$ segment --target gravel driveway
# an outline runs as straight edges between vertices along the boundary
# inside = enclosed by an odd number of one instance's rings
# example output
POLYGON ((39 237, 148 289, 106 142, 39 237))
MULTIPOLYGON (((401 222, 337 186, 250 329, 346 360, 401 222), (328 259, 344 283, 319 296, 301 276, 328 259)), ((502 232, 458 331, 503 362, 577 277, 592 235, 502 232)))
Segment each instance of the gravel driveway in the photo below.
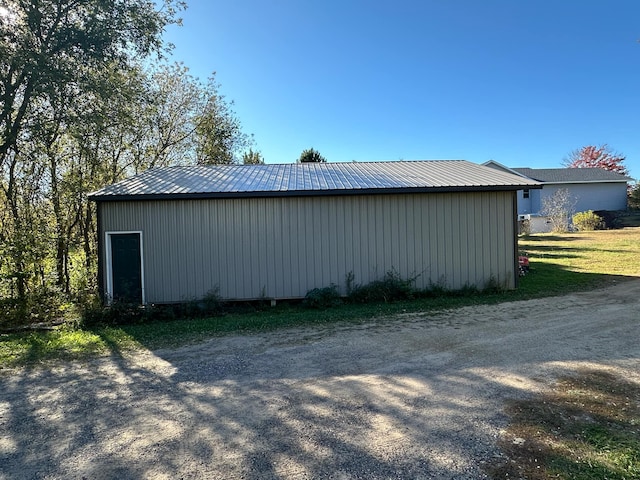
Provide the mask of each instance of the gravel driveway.
POLYGON ((502 411, 505 399, 530 395, 548 387, 554 378, 584 366, 624 373, 639 382, 640 362, 640 280, 631 280, 597 292, 498 305, 463 308, 434 315, 406 315, 358 325, 339 325, 217 338, 201 344, 176 349, 103 357, 84 364, 67 363, 48 369, 0 370, 0 479, 116 479, 163 478, 249 479, 366 478, 483 479, 482 463, 499 454, 495 442, 507 424, 502 411))

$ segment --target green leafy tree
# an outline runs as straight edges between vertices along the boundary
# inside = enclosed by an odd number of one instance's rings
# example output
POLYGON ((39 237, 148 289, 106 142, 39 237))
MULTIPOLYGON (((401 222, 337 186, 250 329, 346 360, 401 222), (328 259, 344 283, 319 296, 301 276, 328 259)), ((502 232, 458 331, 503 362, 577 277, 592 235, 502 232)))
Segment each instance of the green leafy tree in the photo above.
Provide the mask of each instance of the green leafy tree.
POLYGON ((259 151, 254 151, 250 148, 247 152, 243 153, 243 164, 248 165, 254 165, 265 164, 264 159, 259 151))
POLYGON ((176 0, 167 0, 162 4, 145 0, 9 0, 0 10, 0 298, 18 299, 20 304, 36 305, 35 299, 49 299, 52 293, 63 292, 67 299, 94 288, 97 268, 95 205, 87 200, 87 193, 148 168, 178 164, 213 163, 238 163, 252 139, 242 133, 239 121, 218 89, 213 77, 205 83, 193 77, 182 64, 145 66, 152 55, 162 56, 166 49, 160 34, 169 23, 177 23, 176 14, 185 4, 176 0))
POLYGON ((630 209, 636 210, 640 210, 640 184, 636 181, 635 185, 629 189, 628 196, 628 204, 630 209))
POLYGON ((194 119, 195 126, 196 162, 201 165, 232 164, 241 162, 241 152, 251 145, 253 141, 251 137, 242 132, 241 123, 232 108, 233 103, 227 102, 224 96, 218 94, 219 85, 215 81, 213 75, 209 80, 204 90, 204 104, 202 110, 194 119))
MULTIPOLYGON (((15 291, 18 298, 25 299, 33 276, 45 277, 43 257, 48 255, 45 245, 52 243, 40 240, 50 231, 51 222, 57 239, 68 235, 67 205, 62 199, 72 167, 65 159, 70 158, 69 139, 73 127, 80 123, 82 106, 96 102, 108 95, 97 80, 116 64, 121 71, 127 70, 135 58, 145 58, 152 54, 162 54, 165 50, 161 35, 166 26, 177 21, 175 15, 185 5, 181 2, 168 0, 159 8, 147 0, 44 0, 38 1, 6 0, 0 15, 0 144, 0 186, 6 207, 3 211, 2 238, 4 243, 0 248, 7 257, 2 267, 11 280, 10 293, 15 291), (54 222, 48 220, 52 209, 54 222)), ((64 267, 57 266, 58 277, 64 277, 64 267)), ((56 241, 56 249, 66 250, 56 241)))
POLYGON ((320 153, 312 148, 304 150, 303 151, 298 159, 298 163, 325 163, 328 161, 320 153))

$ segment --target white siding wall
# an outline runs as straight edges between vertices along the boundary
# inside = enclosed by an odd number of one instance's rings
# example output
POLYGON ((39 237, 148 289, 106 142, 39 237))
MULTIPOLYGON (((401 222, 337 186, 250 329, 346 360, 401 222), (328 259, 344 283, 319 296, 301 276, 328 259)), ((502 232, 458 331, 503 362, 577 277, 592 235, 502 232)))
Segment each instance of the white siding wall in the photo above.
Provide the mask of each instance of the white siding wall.
POLYGON ((184 301, 201 297, 217 285, 223 299, 254 299, 265 295, 271 298, 300 298, 313 288, 337 284, 343 292, 346 274, 353 271, 356 283, 363 284, 379 278, 392 268, 404 278, 419 275, 416 285, 421 288, 441 281, 453 289, 468 285, 484 286, 491 276, 511 289, 515 286, 514 192, 487 192, 483 193, 418 194, 163 201, 107 202, 102 204, 101 231, 140 230, 144 232, 144 263, 147 301, 153 303, 184 301))
POLYGON ((522 190, 518 194, 518 214, 529 213, 537 214, 543 209, 543 200, 553 196, 559 189, 567 189, 576 201, 575 213, 590 210, 607 210, 614 211, 627 209, 627 194, 626 183, 619 183, 560 184, 547 184, 540 190, 530 190, 530 200, 522 199, 522 190))

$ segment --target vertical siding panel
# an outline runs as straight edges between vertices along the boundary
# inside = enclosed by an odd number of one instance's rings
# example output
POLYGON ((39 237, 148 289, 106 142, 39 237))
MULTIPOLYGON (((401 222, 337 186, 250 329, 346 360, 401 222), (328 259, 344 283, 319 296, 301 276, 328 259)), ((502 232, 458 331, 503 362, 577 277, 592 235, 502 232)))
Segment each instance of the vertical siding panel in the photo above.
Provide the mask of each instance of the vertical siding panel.
POLYGON ((437 202, 435 196, 430 196, 427 200, 428 207, 427 212, 428 235, 429 241, 429 248, 428 253, 429 263, 430 281, 435 284, 439 283, 440 279, 440 273, 438 269, 438 239, 437 222, 436 207, 437 202))
POLYGON ((491 219, 489 218, 485 212, 490 212, 490 199, 488 193, 481 193, 481 200, 476 211, 477 215, 477 220, 480 225, 480 229, 478 237, 479 241, 478 257, 479 261, 478 266, 479 271, 478 288, 484 288, 485 284, 485 273, 489 267, 490 249, 491 248, 489 239, 487 237, 491 219))
POLYGON ((277 297, 277 286, 275 278, 275 270, 277 263, 277 252, 279 240, 278 229, 280 224, 280 220, 277 213, 274 209, 273 202, 267 202, 266 199, 260 199, 264 205, 265 215, 265 223, 264 228, 267 233, 267 237, 266 248, 267 252, 266 259, 267 260, 266 265, 267 266, 266 277, 272 297, 277 297))
POLYGON ((343 269, 343 273, 340 284, 341 292, 346 294, 346 291, 343 287, 346 280, 346 275, 350 272, 354 272, 356 268, 356 264, 357 247, 355 244, 355 237, 354 230, 356 229, 355 224, 355 219, 354 210, 357 201, 356 197, 347 197, 345 203, 343 222, 343 233, 342 244, 345 252, 342 261, 343 269))
POLYGON ((469 207, 470 203, 469 199, 471 194, 465 193, 459 198, 459 207, 461 216, 464 216, 465 221, 460 226, 460 242, 461 254, 460 258, 461 270, 461 286, 467 286, 471 285, 469 273, 469 253, 472 247, 470 240, 469 232, 473 221, 472 216, 472 212, 469 207))
POLYGON ((490 276, 491 272, 490 270, 491 266, 490 261, 491 251, 491 247, 489 235, 489 231, 491 227, 491 221, 490 208, 491 210, 490 194, 486 193, 482 193, 481 207, 477 211, 478 219, 481 225, 481 228, 479 237, 481 241, 480 245, 479 254, 480 263, 479 264, 479 287, 484 288, 486 281, 486 277, 490 276), (489 211, 489 215, 485 213, 489 211))
POLYGON ((294 223, 290 232, 291 251, 293 252, 291 264, 291 280, 293 288, 292 292, 295 292, 295 295, 299 296, 301 282, 304 277, 305 266, 304 265, 303 249, 300 243, 304 241, 301 232, 302 232, 301 211, 301 202, 300 198, 295 198, 291 204, 291 214, 294 219, 294 223))
POLYGON ((291 292, 291 285, 290 281, 292 268, 290 259, 291 253, 291 249, 287 247, 287 240, 290 238, 288 232, 290 231, 291 217, 291 213, 285 202, 281 199, 277 199, 276 205, 281 221, 281 223, 278 235, 280 239, 277 249, 279 258, 278 261, 279 267, 275 270, 276 280, 276 290, 279 297, 284 296, 286 292, 291 292))
POLYGON ((449 206, 449 220, 446 222, 450 225, 449 232, 450 237, 447 243, 451 246, 450 257, 452 276, 451 280, 453 288, 459 288, 463 285, 462 278, 461 258, 462 252, 462 245, 460 241, 460 224, 466 221, 460 209, 460 195, 451 193, 447 195, 447 202, 449 206))
POLYGON ((322 260, 323 272, 321 280, 315 287, 323 287, 329 285, 333 280, 334 265, 335 263, 332 252, 336 252, 332 248, 335 244, 335 219, 332 214, 334 213, 334 198, 328 197, 324 203, 323 214, 323 221, 324 227, 321 232, 322 244, 322 260))
POLYGON ((248 266, 249 272, 252 279, 251 284, 253 289, 255 289, 266 294, 266 290, 262 289, 267 287, 261 282, 260 271, 260 229, 258 207, 256 199, 249 199, 248 206, 250 219, 249 242, 249 252, 250 262, 248 266))
POLYGON ((495 225, 493 231, 497 247, 495 260, 496 262, 498 272, 497 273, 498 280, 502 283, 506 280, 506 260, 505 262, 506 243, 504 240, 504 206, 502 203, 502 192, 495 192, 496 202, 496 212, 497 212, 495 225))
POLYGON ((208 213, 211 201, 209 201, 196 203, 198 221, 200 225, 200 234, 198 238, 198 242, 200 246, 201 282, 202 291, 206 293, 211 290, 210 268, 211 260, 210 245, 208 241, 210 228, 209 227, 210 219, 208 213))
POLYGON ((465 282, 470 286, 474 286, 476 282, 475 277, 475 272, 474 251, 476 247, 473 235, 475 227, 475 214, 473 206, 476 196, 475 194, 467 193, 464 197, 464 202, 461 208, 463 208, 466 213, 467 219, 464 230, 462 233, 464 244, 466 247, 463 258, 464 263, 466 267, 465 272, 466 277, 465 282))
POLYGON ((411 210, 407 220, 410 222, 410 228, 408 232, 411 244, 411 251, 407 258, 407 268, 414 271, 416 275, 420 275, 417 280, 417 285, 423 286, 422 285, 424 273, 422 253, 422 247, 418 240, 422 227, 421 218, 419 214, 420 208, 417 195, 411 195, 411 210))
POLYGON ((194 202, 187 202, 189 209, 189 216, 187 220, 195 227, 190 232, 190 243, 187 247, 189 256, 189 263, 193 266, 191 275, 186 275, 190 279, 189 288, 190 296, 201 297, 205 289, 203 278, 203 265, 202 252, 203 248, 202 239, 202 224, 201 219, 198 213, 201 204, 194 202))
POLYGON ((305 236, 303 237, 305 242, 305 257, 307 269, 304 285, 302 289, 306 291, 313 287, 310 286, 316 283, 316 279, 317 263, 320 256, 316 227, 321 221, 316 205, 317 204, 311 203, 305 198, 305 210, 304 214, 305 230, 305 236), (315 251, 319 253, 314 255, 315 251), (314 219, 317 214, 318 216, 314 219))
POLYGON ((225 199, 216 200, 216 209, 218 213, 217 235, 215 236, 216 242, 219 246, 218 255, 218 270, 217 272, 220 284, 219 288, 222 296, 228 298, 233 298, 234 285, 233 284, 233 279, 229 271, 231 267, 230 262, 230 256, 233 252, 229 248, 231 243, 230 238, 231 233, 230 228, 229 217, 233 215, 230 209, 231 205, 225 199))
POLYGON ((377 196, 375 199, 375 208, 370 218, 375 225, 376 237, 376 243, 374 247, 375 257, 375 272, 371 280, 382 277, 386 271, 386 256, 385 258, 386 237, 388 233, 384 227, 386 219, 385 217, 384 200, 384 196, 377 196))
MULTIPOLYGON (((421 260, 418 255, 419 251, 418 245, 416 243, 416 228, 420 228, 416 223, 416 204, 417 198, 415 194, 407 197, 407 208, 405 212, 405 220, 407 224, 406 229, 407 245, 406 254, 404 258, 404 267, 409 274, 413 276, 420 275, 422 270, 421 266, 421 260)), ((420 285, 421 279, 419 276, 416 281, 416 286, 420 285)))
POLYGON ((341 283, 341 279, 344 277, 345 259, 344 230, 344 219, 346 198, 340 198, 334 197, 332 200, 334 214, 332 219, 334 231, 335 232, 332 236, 332 245, 333 271, 331 276, 330 283, 334 283, 339 287, 341 283))
POLYGON ((382 229, 384 233, 384 245, 379 253, 384 262, 384 268, 380 275, 382 276, 392 269, 397 269, 397 236, 398 234, 396 226, 397 218, 395 204, 396 204, 390 196, 385 195, 382 198, 383 217, 382 215, 382 229))
POLYGON ((369 237, 365 243, 363 233, 365 224, 366 225, 368 214, 367 205, 371 205, 364 201, 364 197, 358 197, 356 200, 358 217, 355 222, 357 226, 354 236, 357 240, 356 247, 358 250, 358 256, 359 260, 357 268, 354 271, 354 281, 359 284, 366 278, 368 277, 370 268, 370 260, 369 245, 372 239, 374 233, 369 229, 369 237))
POLYGON ((484 230, 485 226, 484 221, 484 216, 482 213, 485 208, 485 194, 483 192, 477 196, 477 200, 474 204, 475 243, 476 247, 474 251, 474 260, 476 276, 475 284, 478 288, 482 288, 484 286, 482 282, 484 267, 484 253, 485 249, 484 244, 484 230))
MULTIPOLYGON (((186 263, 185 255, 186 257, 185 245, 186 239, 185 237, 186 233, 184 228, 180 228, 178 224, 178 242, 176 245, 176 259, 178 263, 175 267, 177 270, 179 284, 177 285, 178 297, 179 300, 184 301, 187 292, 186 285, 186 272, 184 268, 180 268, 180 266, 184 266, 186 263)), ((181 201, 177 204, 178 210, 178 217, 175 221, 179 222, 183 219, 185 214, 184 210, 185 206, 185 202, 181 201)))
POLYGON ((493 275, 499 281, 500 273, 500 265, 498 257, 498 250, 500 247, 498 239, 498 234, 497 230, 499 214, 497 203, 496 192, 490 192, 491 206, 489 210, 492 213, 489 219, 491 227, 488 231, 492 248, 490 249, 491 254, 490 261, 491 266, 490 268, 493 275))
POLYGON ((438 283, 443 282, 447 282, 450 280, 446 277, 446 273, 443 269, 444 259, 446 255, 445 236, 443 221, 443 215, 442 210, 443 208, 441 196, 435 196, 433 200, 434 204, 434 210, 433 227, 436 234, 436 247, 435 258, 436 270, 438 274, 437 281, 438 283))
POLYGON ((258 212, 257 221, 257 228, 256 235, 258 256, 257 267, 257 273, 261 284, 265 289, 266 295, 269 297, 276 297, 268 278, 268 265, 269 245, 270 238, 266 226, 267 218, 266 220, 267 214, 264 202, 259 201, 262 199, 256 199, 256 211, 258 212))
MULTIPOLYGON (((172 225, 172 219, 179 218, 178 202, 169 202, 167 215, 158 215, 164 220, 161 224, 161 229, 146 228, 149 232, 148 236, 156 238, 163 244, 162 255, 157 259, 158 263, 153 268, 154 272, 149 272, 154 276, 158 286, 158 301, 173 301, 175 294, 177 269, 179 264, 179 258, 176 256, 175 251, 178 245, 179 226, 172 225)), ((165 206, 153 205, 150 209, 159 210, 165 206)))
POLYGON ((283 252, 283 244, 285 237, 284 231, 288 228, 289 221, 286 217, 287 213, 281 199, 274 199, 273 206, 279 220, 277 227, 276 236, 278 239, 278 243, 274 246, 276 255, 275 262, 274 278, 276 295, 279 297, 283 296, 285 289, 285 279, 287 276, 287 272, 290 271, 290 264, 285 259, 283 252))

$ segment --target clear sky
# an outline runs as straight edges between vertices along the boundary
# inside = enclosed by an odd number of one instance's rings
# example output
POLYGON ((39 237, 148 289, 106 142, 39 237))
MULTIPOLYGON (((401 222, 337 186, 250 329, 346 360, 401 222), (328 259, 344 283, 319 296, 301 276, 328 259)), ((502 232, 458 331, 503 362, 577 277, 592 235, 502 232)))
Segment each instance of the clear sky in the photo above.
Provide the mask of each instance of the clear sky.
POLYGON ((439 159, 464 159, 479 163, 492 159, 510 167, 557 168, 569 152, 585 145, 606 143, 616 151, 627 156, 626 164, 634 178, 640 175, 640 0, 634 0, 247 0, 188 0, 189 8, 182 15, 184 26, 170 28, 164 37, 175 45, 173 60, 184 62, 194 75, 204 80, 215 70, 221 93, 231 100, 245 132, 252 134, 267 163, 293 163, 305 148, 315 148, 331 162, 352 161, 439 159))

